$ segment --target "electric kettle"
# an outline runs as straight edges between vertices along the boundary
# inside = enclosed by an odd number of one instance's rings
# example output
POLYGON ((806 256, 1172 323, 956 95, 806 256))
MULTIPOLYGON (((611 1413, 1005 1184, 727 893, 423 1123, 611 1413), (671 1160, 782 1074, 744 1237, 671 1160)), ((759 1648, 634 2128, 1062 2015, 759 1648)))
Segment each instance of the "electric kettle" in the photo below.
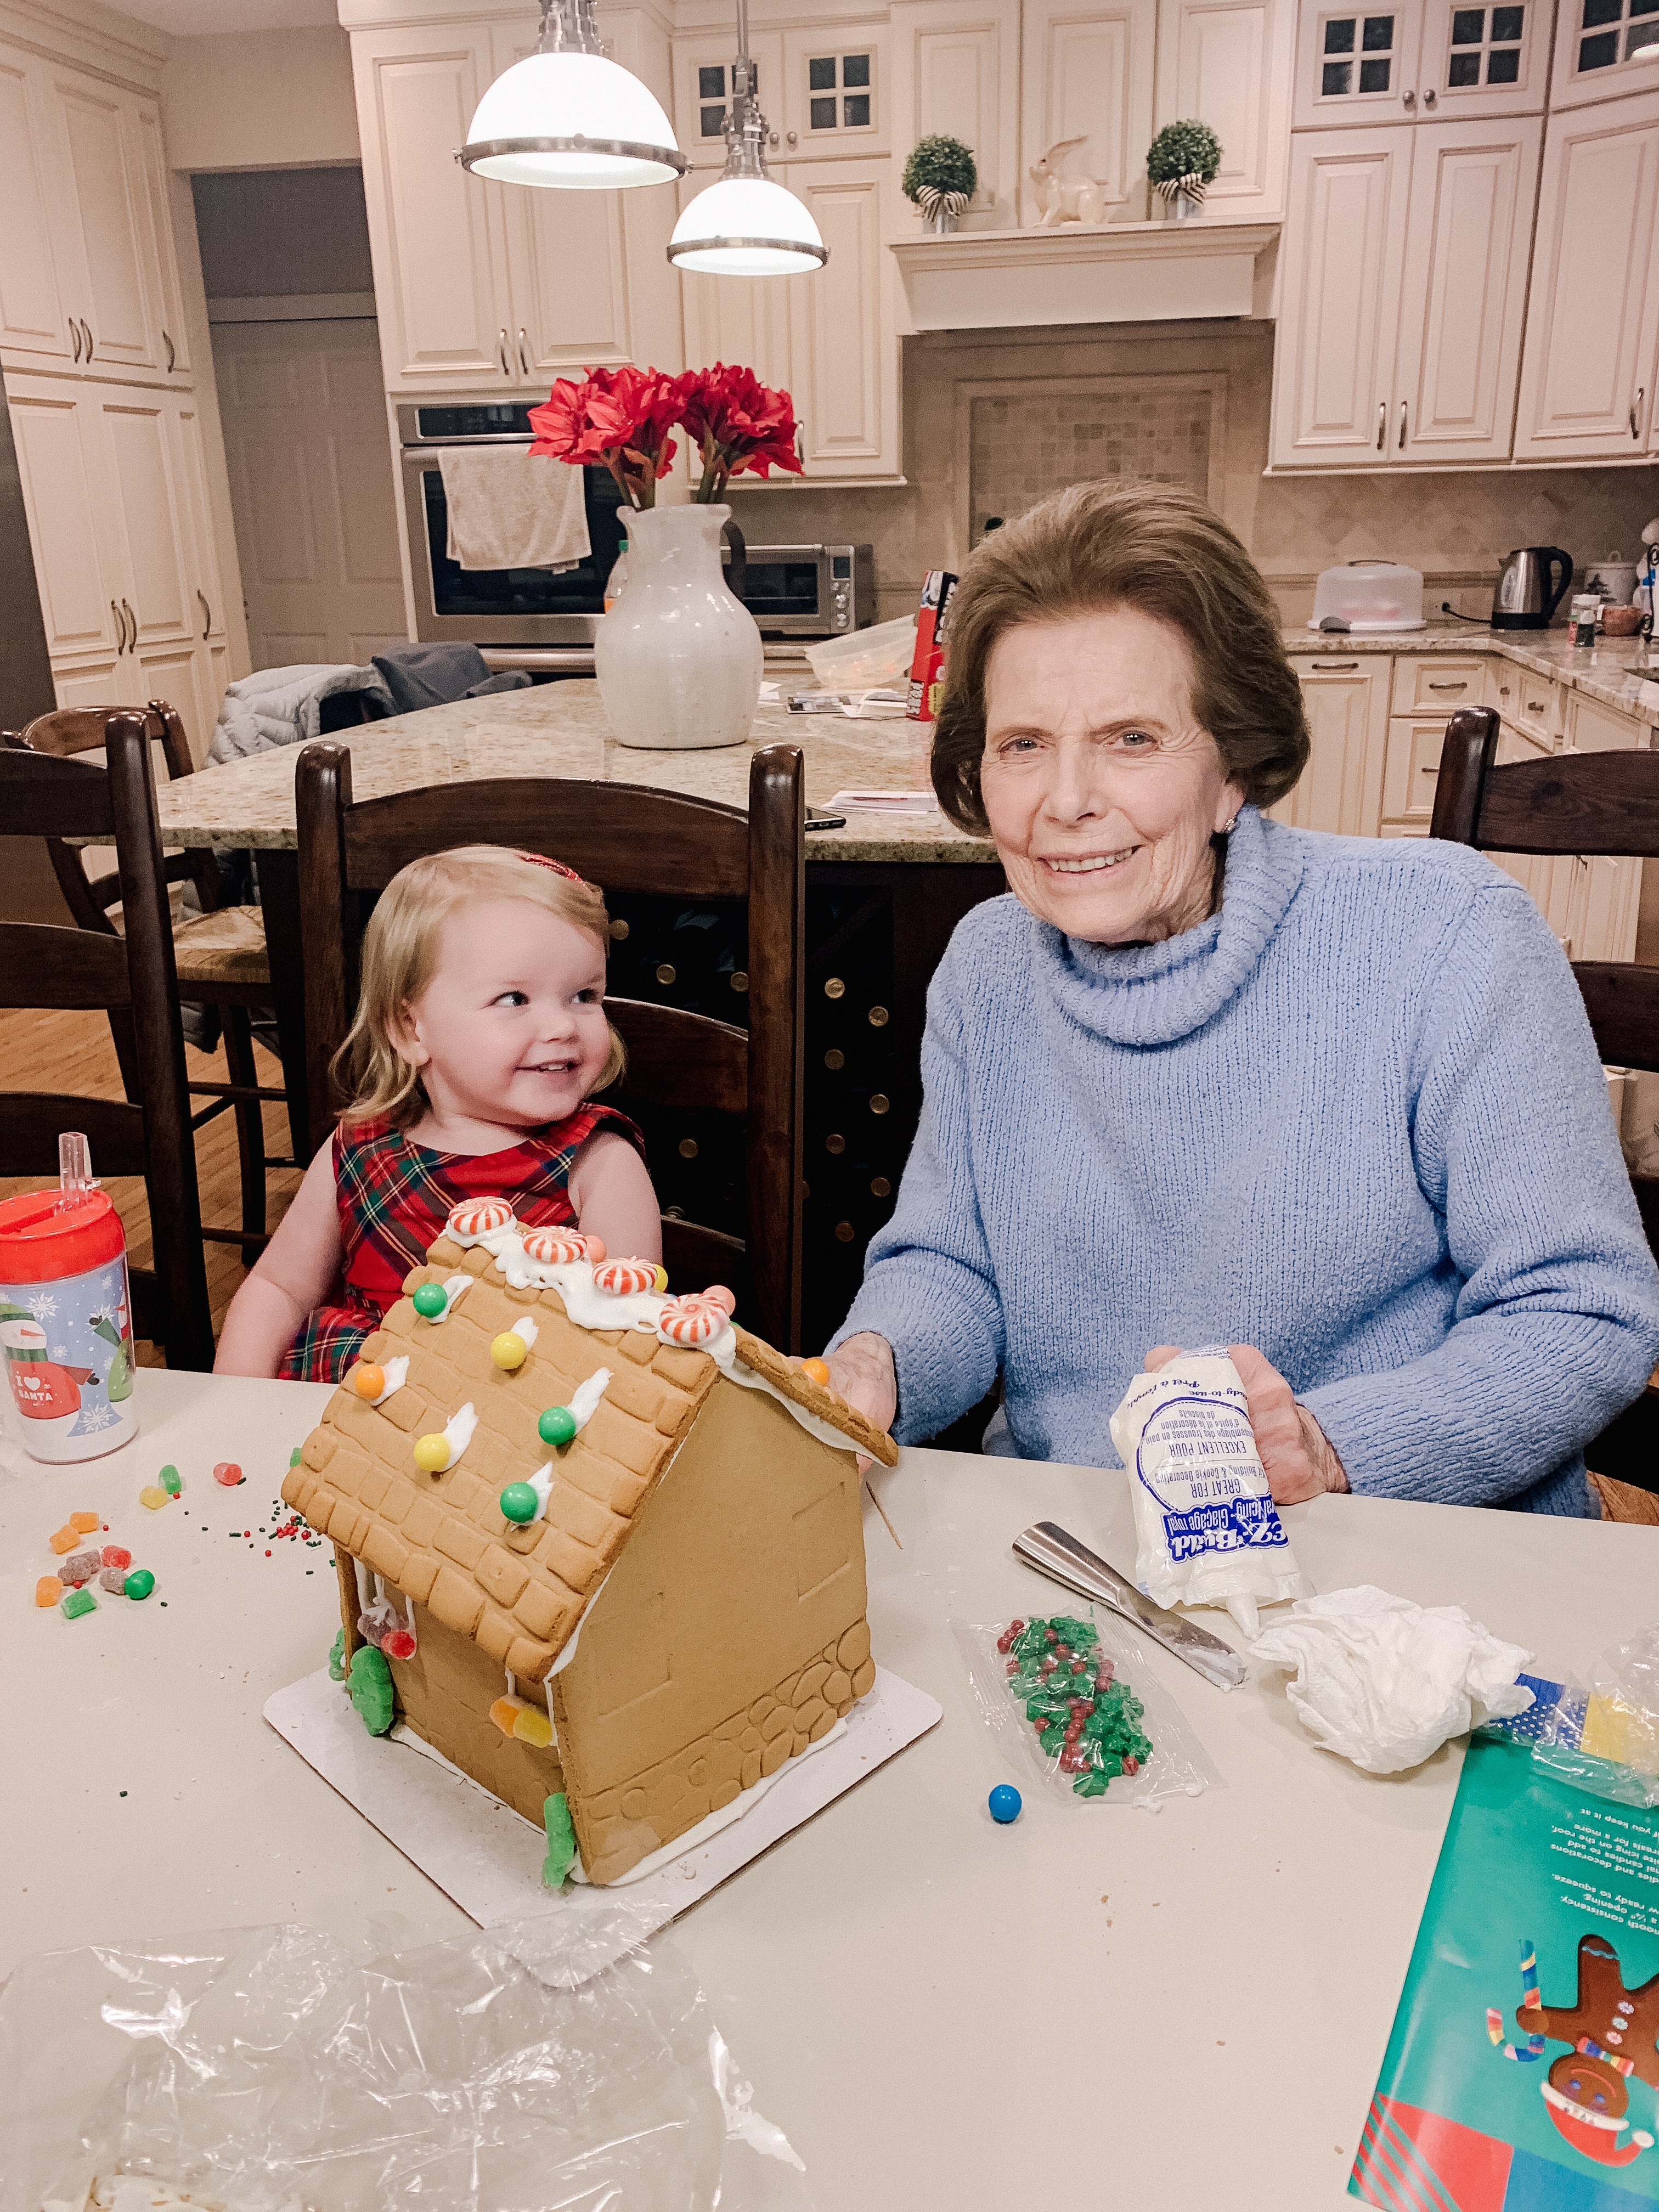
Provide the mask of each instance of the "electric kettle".
POLYGON ((1510 550, 1504 556, 1495 592, 1490 626, 1496 631, 1534 630, 1547 629, 1557 607, 1570 587, 1575 573, 1573 561, 1562 549, 1551 546, 1534 546, 1510 550), (1552 573, 1559 565, 1560 581, 1553 583, 1552 573))

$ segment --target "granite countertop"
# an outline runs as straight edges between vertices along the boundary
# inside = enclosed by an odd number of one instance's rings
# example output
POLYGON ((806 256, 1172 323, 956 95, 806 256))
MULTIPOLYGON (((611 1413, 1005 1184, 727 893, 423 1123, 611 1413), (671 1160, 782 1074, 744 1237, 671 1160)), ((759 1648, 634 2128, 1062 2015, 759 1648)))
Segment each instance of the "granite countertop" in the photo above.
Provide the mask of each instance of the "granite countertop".
MULTIPOLYGON (((748 744, 702 750, 649 750, 623 747, 611 736, 595 680, 577 679, 422 710, 339 733, 353 757, 353 798, 362 801, 425 786, 514 776, 571 777, 649 786, 745 807, 751 750, 779 740, 799 745, 805 756, 808 806, 821 812, 842 787, 928 791, 927 726, 902 720, 863 721, 825 714, 791 715, 782 703, 758 706, 748 744)), ((283 748, 213 767, 160 789, 157 804, 164 846, 293 848, 297 843, 294 784, 297 748, 283 748)), ((808 835, 808 860, 874 863, 994 861, 994 846, 958 831, 937 808, 922 816, 848 815, 845 829, 808 835)))
POLYGON ((1314 632, 1304 628, 1288 628, 1282 633, 1287 651, 1297 656, 1348 659, 1357 654, 1410 655, 1456 653, 1501 657, 1537 675, 1553 678, 1605 703, 1659 722, 1659 659, 1648 669, 1648 649, 1640 638, 1607 640, 1589 649, 1573 647, 1569 629, 1559 627, 1542 631, 1496 632, 1483 625, 1472 624, 1369 635, 1314 632), (1652 687, 1650 697, 1638 696, 1645 682, 1652 687))

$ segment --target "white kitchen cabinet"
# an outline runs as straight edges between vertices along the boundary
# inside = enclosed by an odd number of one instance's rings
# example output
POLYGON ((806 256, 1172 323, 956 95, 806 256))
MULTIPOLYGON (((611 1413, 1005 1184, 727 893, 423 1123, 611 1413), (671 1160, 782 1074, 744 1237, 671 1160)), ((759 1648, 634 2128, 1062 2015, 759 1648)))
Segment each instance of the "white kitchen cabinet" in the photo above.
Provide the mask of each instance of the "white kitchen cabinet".
POLYGON ((893 94, 888 74, 888 27, 884 24, 836 20, 809 27, 792 27, 783 33, 782 101, 773 119, 782 133, 783 149, 789 158, 866 159, 890 151, 893 94))
POLYGON ((1515 4, 1472 5, 1466 0, 1410 0, 1389 10, 1328 0, 1304 7, 1297 58, 1293 125, 1299 129, 1374 125, 1390 121, 1437 121, 1540 112, 1545 105, 1552 13, 1547 0, 1515 0, 1515 4))
MULTIPOLYGON (((693 163, 693 170, 722 167, 727 150, 722 125, 730 111, 736 29, 730 23, 719 31, 677 34, 672 44, 673 119, 678 145, 693 163)), ((787 161, 783 35, 779 32, 750 31, 750 56, 756 67, 757 97, 769 127, 767 161, 787 161)))
POLYGON ((513 311, 507 291, 501 189, 463 170, 455 160, 482 93, 493 76, 489 26, 481 22, 353 33, 353 57, 378 320, 388 391, 485 390, 532 381, 508 352, 513 311))
POLYGON ((1388 654, 1292 656, 1312 740, 1310 763, 1296 787, 1270 811, 1295 827, 1352 836, 1376 836, 1382 812, 1382 788, 1389 744, 1391 660, 1388 654))
POLYGON ((1562 690, 1553 678, 1536 675, 1504 659, 1494 659, 1489 675, 1487 703, 1497 708, 1502 719, 1544 750, 1552 750, 1561 731, 1562 690))
POLYGON ((1021 197, 1020 160, 1033 161, 1042 148, 1020 145, 1021 24, 1018 0, 895 0, 890 13, 890 81, 892 88, 893 213, 899 236, 921 234, 921 216, 898 191, 903 160, 919 137, 937 133, 955 137, 971 148, 979 181, 961 228, 1000 229, 1016 226, 1021 197))
POLYGON ((70 70, 48 65, 43 73, 47 127, 58 139, 59 159, 51 215, 56 231, 54 247, 71 303, 88 344, 82 364, 101 373, 157 370, 165 358, 148 276, 155 256, 143 150, 131 98, 70 70))
POLYGON ((46 158, 46 134, 40 111, 39 64, 10 49, 0 47, 0 205, 6 212, 0 224, 0 359, 9 364, 78 360, 84 343, 69 322, 70 309, 64 300, 47 216, 57 180, 46 158))
POLYGON ((1550 103, 1553 112, 1629 93, 1659 90, 1659 43, 1650 43, 1656 29, 1651 0, 1560 0, 1555 40, 1550 103))
POLYGON ((802 456, 807 477, 828 479, 898 474, 898 348, 890 305, 890 258, 883 243, 882 203, 888 163, 878 161, 860 164, 845 161, 793 164, 787 181, 811 212, 830 256, 820 271, 788 281, 793 397, 803 428, 802 456))
POLYGON ((1540 118, 1484 119, 1421 126, 1413 132, 1413 166, 1389 456, 1396 460, 1444 463, 1504 461, 1510 452, 1542 130, 1540 118))
POLYGON ((1645 452, 1651 426, 1656 349, 1659 345, 1659 270, 1655 267, 1656 211, 1659 204, 1659 92, 1552 115, 1546 137, 1515 445, 1516 460, 1588 460, 1637 456, 1645 452))
POLYGON ((1157 12, 1157 62, 1152 135, 1172 120, 1199 118, 1214 129, 1222 146, 1221 169, 1206 191, 1205 208, 1229 218, 1278 214, 1284 204, 1296 10, 1292 0, 1165 0, 1157 12))
MULTIPOLYGON (((1111 201, 1109 222, 1143 222, 1148 216, 1146 153, 1153 134, 1154 80, 1159 29, 1158 0, 1105 0, 1105 4, 1067 5, 1066 0, 1024 0, 1023 30, 1021 167, 1024 173, 1055 143, 1079 137, 1083 142, 1055 158, 1054 168, 1061 176, 1093 178, 1107 185, 1111 201)), ((1204 68, 1204 34, 1191 26, 1183 31, 1185 60, 1174 71, 1176 83, 1195 91, 1204 68)), ((1036 224, 1042 215, 1029 175, 1021 173, 1020 191, 1024 222, 1036 224)))
POLYGON ((1275 345, 1270 456, 1273 467, 1319 465, 1351 469, 1386 462, 1398 412, 1391 407, 1414 131, 1395 127, 1299 134, 1292 141, 1281 296, 1275 345))
POLYGON ((125 653, 128 630, 118 605, 127 573, 109 522, 111 463, 94 387, 69 380, 13 375, 7 380, 11 420, 49 653, 55 663, 67 655, 95 655, 112 660, 125 653))
POLYGON ((145 189, 145 208, 149 219, 147 265, 153 292, 161 349, 161 366, 170 380, 188 384, 191 374, 189 339, 184 313, 182 290, 168 205, 167 167, 159 109, 142 102, 133 111, 133 123, 145 189))

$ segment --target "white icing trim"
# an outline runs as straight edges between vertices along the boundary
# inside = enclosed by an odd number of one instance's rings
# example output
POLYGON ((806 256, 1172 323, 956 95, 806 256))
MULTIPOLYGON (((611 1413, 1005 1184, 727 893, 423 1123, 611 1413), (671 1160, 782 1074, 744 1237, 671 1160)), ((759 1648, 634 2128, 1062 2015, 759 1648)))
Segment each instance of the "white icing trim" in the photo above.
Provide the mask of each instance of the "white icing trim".
MULTIPOLYGON (((626 1886, 645 1878, 695 1850, 748 1813, 764 1794, 787 1771, 813 1753, 826 1747, 848 1732, 845 1718, 838 1718, 833 1727, 799 1753, 784 1759, 772 1775, 764 1776, 724 1806, 604 1887, 609 1888, 626 1886)), ((584 1886, 592 1886, 578 1857, 572 1863, 568 1878, 584 1886)))
POLYGON ((568 1403, 568 1408, 575 1421, 577 1434, 585 1428, 600 1403, 613 1376, 612 1370, 602 1367, 577 1386, 568 1403))
POLYGON ((538 1334, 538 1325, 531 1315, 525 1315, 517 1319, 505 1334, 517 1334, 524 1342, 527 1351, 534 1346, 538 1334))
POLYGON ((478 1417, 471 1401, 466 1401, 449 1419, 441 1433, 449 1448, 449 1456, 440 1473, 447 1473, 453 1468, 465 1450, 477 1428, 478 1417))
POLYGON ((538 1500, 537 1509, 530 1522, 514 1525, 529 1526, 544 1516, 550 1495, 552 1465, 550 1459, 527 1479, 529 1486, 535 1491, 538 1500))
POLYGON ((511 1669, 504 1669, 507 1696, 517 1698, 516 1684, 516 1677, 511 1669))

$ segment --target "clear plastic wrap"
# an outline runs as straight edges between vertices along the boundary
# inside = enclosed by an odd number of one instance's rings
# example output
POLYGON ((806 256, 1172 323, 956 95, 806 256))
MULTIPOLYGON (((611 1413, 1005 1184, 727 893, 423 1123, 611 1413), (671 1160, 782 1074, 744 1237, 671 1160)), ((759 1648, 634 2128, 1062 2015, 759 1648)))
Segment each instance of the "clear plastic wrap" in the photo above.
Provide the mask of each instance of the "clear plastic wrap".
POLYGON ((1522 1674, 1519 1681, 1534 1692, 1534 1706, 1512 1721, 1492 1723, 1485 1732, 1528 1745, 1539 1767, 1589 1795, 1638 1808, 1659 1806, 1659 1624, 1653 1624, 1628 1641, 1604 1650, 1592 1669, 1589 1688, 1522 1674))
POLYGON ((1153 1675, 1142 1644, 1114 1617, 1097 1619, 1092 1607, 1084 1605, 1043 1619, 1066 1638, 1065 1622, 1092 1631, 1095 1650, 1110 1664, 1110 1680, 1126 1686, 1142 1709, 1132 1723, 1152 1745, 1137 1772, 1114 1772, 1102 1791, 1090 1788, 1086 1770, 1068 1765, 1058 1739, 1065 1729, 1045 1729, 1054 1747, 1047 1749, 1026 1710, 1030 1698, 1012 1693, 1009 1661, 1016 1657, 1011 1630, 1029 1631, 1039 1617, 1020 1615, 994 1626, 953 1620, 951 1628, 965 1662, 975 1704, 1008 1768, 1020 1782, 1073 1804, 1136 1805, 1156 1812, 1167 1796, 1196 1796, 1220 1778, 1175 1701, 1153 1675))
POLYGON ((804 2167, 781 2131, 755 2112, 691 1971, 661 1936, 572 1989, 543 1972, 546 1933, 533 1919, 366 1963, 332 1937, 301 1926, 267 1927, 185 1941, 64 1952, 24 1961, 0 1990, 0 2212, 36 2212, 54 2199, 82 2212, 94 2178, 140 2174, 228 2212, 806 2212, 804 2167))

